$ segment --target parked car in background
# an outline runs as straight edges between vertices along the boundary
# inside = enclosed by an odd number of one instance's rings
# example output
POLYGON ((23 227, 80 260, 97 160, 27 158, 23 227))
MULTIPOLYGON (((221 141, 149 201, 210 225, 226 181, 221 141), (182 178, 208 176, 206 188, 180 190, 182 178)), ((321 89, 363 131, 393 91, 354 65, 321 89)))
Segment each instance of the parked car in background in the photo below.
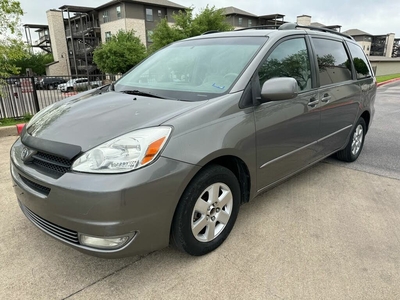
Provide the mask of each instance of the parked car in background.
MULTIPOLYGON (((28 219, 47 234, 80 251, 93 255, 113 258, 150 252, 172 244, 191 255, 203 255, 219 247, 228 236, 233 227, 241 205, 308 167, 333 154, 340 160, 353 163, 359 156, 374 115, 374 104, 377 86, 372 68, 363 50, 352 37, 334 31, 288 23, 275 30, 247 28, 237 31, 212 33, 176 42, 151 55, 113 84, 76 95, 47 107, 33 117, 11 149, 11 174, 18 203, 28 219)), ((63 86, 67 89, 79 83, 75 80, 63 86)), ((247 222, 258 222, 247 213, 247 222)), ((28 239, 25 233, 20 231, 21 239, 28 239)))
POLYGON ((68 92, 73 91, 79 89, 85 90, 98 87, 102 85, 102 81, 101 80, 91 81, 90 82, 88 78, 78 78, 74 79, 71 79, 67 82, 64 84, 60 84, 58 87, 59 90, 63 92, 68 92))
POLYGON ((50 90, 57 89, 58 85, 61 84, 65 83, 66 81, 64 78, 60 77, 43 77, 39 82, 39 89, 43 89, 50 90))
POLYGON ((20 78, 14 77, 8 77, 10 78, 6 78, 5 81, 10 85, 20 86, 20 78))

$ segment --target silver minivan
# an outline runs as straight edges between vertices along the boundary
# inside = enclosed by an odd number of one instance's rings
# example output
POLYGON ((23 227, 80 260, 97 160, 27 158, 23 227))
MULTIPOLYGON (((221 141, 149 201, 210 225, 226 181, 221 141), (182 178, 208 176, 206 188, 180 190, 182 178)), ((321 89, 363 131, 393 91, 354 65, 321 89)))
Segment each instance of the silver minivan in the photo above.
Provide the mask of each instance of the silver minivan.
POLYGON ((241 204, 317 162, 333 154, 342 160, 352 162, 358 158, 373 117, 376 83, 370 64, 359 45, 350 37, 329 30, 285 24, 278 30, 252 29, 208 34, 174 43, 152 55, 126 74, 114 84, 79 94, 45 108, 33 117, 11 149, 11 172, 18 203, 28 219, 46 233, 80 251, 93 255, 113 258, 149 252, 172 244, 191 255, 202 255, 214 250, 227 238, 234 225, 241 204))

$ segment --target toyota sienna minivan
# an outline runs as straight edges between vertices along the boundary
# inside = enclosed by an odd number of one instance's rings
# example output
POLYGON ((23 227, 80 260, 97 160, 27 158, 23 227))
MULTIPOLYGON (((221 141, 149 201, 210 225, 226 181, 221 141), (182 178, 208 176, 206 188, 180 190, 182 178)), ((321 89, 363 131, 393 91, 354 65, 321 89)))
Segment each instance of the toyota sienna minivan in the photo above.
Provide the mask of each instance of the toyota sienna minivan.
POLYGON ((80 251, 96 256, 114 258, 149 252, 171 245, 192 255, 204 255, 220 246, 232 230, 239 211, 240 205, 315 163, 333 154, 343 161, 354 162, 361 153, 366 135, 373 119, 376 83, 370 64, 362 49, 351 37, 324 29, 285 24, 277 30, 251 28, 237 31, 212 33, 176 42, 155 53, 135 67, 114 84, 78 94, 47 107, 33 117, 11 149, 11 171, 16 197, 23 212, 33 224, 56 239, 80 251))

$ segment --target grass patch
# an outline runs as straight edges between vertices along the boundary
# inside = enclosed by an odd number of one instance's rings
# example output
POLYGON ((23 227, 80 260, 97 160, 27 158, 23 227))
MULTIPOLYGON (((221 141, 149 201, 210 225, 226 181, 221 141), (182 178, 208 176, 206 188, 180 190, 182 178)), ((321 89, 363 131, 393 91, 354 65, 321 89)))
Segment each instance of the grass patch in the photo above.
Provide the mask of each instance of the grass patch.
POLYGON ((24 123, 28 123, 29 121, 33 116, 29 114, 26 114, 24 117, 16 119, 17 118, 8 118, 0 119, 0 127, 5 126, 12 126, 18 124, 24 123))
POLYGON ((386 81, 397 78, 400 78, 400 73, 396 74, 386 75, 381 76, 377 76, 376 79, 378 83, 386 81))

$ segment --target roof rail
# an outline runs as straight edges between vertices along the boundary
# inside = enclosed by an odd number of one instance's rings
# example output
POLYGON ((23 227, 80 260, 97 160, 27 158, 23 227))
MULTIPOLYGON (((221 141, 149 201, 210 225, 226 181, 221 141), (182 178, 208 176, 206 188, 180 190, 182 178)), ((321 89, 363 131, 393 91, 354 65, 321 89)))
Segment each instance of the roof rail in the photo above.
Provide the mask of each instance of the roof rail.
POLYGON ((296 23, 285 23, 278 28, 278 30, 290 30, 300 28, 308 29, 318 31, 330 33, 338 35, 349 39, 354 41, 354 38, 349 35, 330 29, 321 27, 307 26, 299 25, 296 23))
POLYGON ((279 25, 260 25, 256 26, 247 27, 236 29, 233 31, 253 30, 251 29, 277 29, 281 26, 279 25))
POLYGON ((218 30, 209 30, 211 31, 207 31, 201 34, 201 35, 205 35, 214 33, 218 33, 220 31, 218 30))

